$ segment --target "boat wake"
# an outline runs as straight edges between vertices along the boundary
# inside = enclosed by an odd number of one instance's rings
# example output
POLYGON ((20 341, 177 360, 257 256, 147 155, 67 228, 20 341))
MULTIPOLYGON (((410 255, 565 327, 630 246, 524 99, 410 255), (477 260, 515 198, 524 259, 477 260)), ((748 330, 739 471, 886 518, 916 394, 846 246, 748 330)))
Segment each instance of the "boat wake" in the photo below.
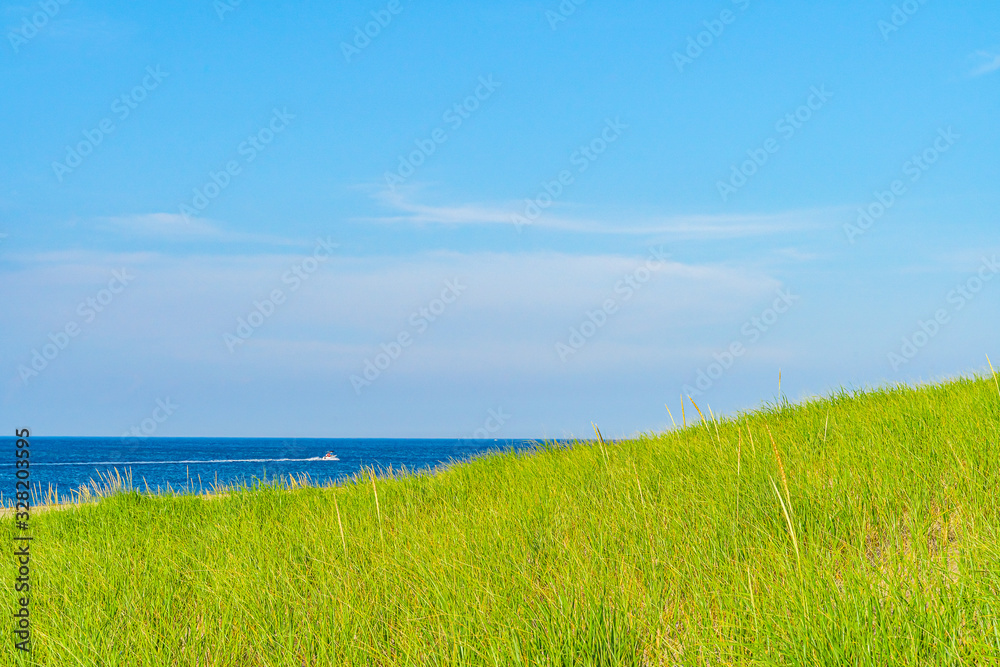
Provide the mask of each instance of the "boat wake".
POLYGON ((236 463, 260 463, 283 462, 335 461, 339 461, 339 458, 310 457, 308 458, 269 458, 235 459, 191 460, 159 460, 137 461, 95 461, 73 462, 33 462, 31 466, 87 466, 110 465, 114 466, 133 465, 158 465, 181 464, 213 464, 236 463))

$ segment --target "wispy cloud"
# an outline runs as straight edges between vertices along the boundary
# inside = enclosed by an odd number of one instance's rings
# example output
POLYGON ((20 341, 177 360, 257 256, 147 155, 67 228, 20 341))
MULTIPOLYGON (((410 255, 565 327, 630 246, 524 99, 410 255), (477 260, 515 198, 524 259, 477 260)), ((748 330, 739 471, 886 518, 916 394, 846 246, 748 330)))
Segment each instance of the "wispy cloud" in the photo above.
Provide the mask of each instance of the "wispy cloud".
POLYGON ((188 241, 261 243, 285 246, 298 246, 308 244, 308 241, 301 241, 266 235, 235 232, 224 229, 217 222, 201 218, 188 219, 181 215, 170 213, 152 213, 126 216, 96 218, 96 227, 103 231, 127 235, 153 237, 159 240, 183 242, 188 241))
MULTIPOLYGON (((785 233, 819 228, 830 221, 831 210, 802 210, 767 214, 718 214, 651 216, 610 220, 561 215, 553 212, 544 212, 528 226, 580 234, 631 235, 667 234, 676 240, 697 239, 724 239, 785 233)), ((394 214, 379 216, 355 218, 354 221, 385 224, 440 225, 507 225, 515 229, 514 217, 521 214, 524 202, 514 202, 504 205, 477 203, 434 205, 419 203, 413 200, 414 189, 407 191, 400 189, 396 191, 381 190, 372 197, 386 207, 394 210, 394 214)))
POLYGON ((787 247, 783 248, 776 248, 772 251, 772 255, 778 258, 794 262, 811 262, 821 258, 821 254, 814 252, 805 251, 794 247, 787 247))
POLYGON ((347 377, 386 341, 411 328, 411 316, 439 294, 447 279, 468 287, 460 301, 433 325, 433 330, 398 368, 398 373, 462 375, 474 369, 508 373, 514 366, 529 374, 563 367, 553 348, 582 317, 612 297, 623 305, 593 343, 580 368, 609 368, 624 360, 643 368, 649 350, 658 349, 676 359, 704 344, 703 326, 726 325, 749 305, 769 301, 781 282, 761 269, 718 264, 688 264, 667 260, 625 299, 617 289, 624 276, 632 276, 648 255, 458 252, 421 253, 402 260, 395 256, 341 257, 324 265, 293 293, 281 278, 302 256, 297 252, 250 255, 139 253, 74 250, 21 256, 17 266, 0 267, 0 298, 10 318, 32 324, 0 332, 5 349, 26 350, 72 316, 78 300, 106 285, 111 270, 125 267, 138 277, 121 304, 98 323, 109 344, 121 351, 121 368, 155 365, 148 355, 149 344, 163 345, 173 364, 249 364, 265 375, 278 367, 304 374, 326 373, 350 392, 347 377), (245 345, 239 358, 229 354, 223 339, 259 300, 276 288, 285 290, 289 302, 245 345))
POLYGON ((1000 69, 1000 51, 977 50, 973 56, 977 63, 973 70, 970 72, 969 76, 976 77, 991 73, 1000 69))
POLYGON ((182 215, 167 213, 153 213, 127 216, 106 217, 98 219, 98 228, 102 230, 179 239, 202 238, 217 238, 223 234, 217 226, 204 219, 185 219, 182 215))

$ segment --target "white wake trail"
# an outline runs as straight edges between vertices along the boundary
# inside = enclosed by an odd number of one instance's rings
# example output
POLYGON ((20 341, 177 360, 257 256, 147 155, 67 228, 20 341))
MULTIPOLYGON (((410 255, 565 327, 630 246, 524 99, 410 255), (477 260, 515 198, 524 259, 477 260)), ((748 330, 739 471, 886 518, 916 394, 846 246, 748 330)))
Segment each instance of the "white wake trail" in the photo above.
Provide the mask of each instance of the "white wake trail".
POLYGON ((141 461, 104 461, 82 462, 57 462, 41 463, 33 462, 31 466, 86 466, 109 465, 157 465, 180 464, 208 464, 231 463, 243 463, 296 462, 319 461, 336 461, 340 459, 325 459, 321 457, 311 457, 309 458, 270 458, 236 459, 192 460, 163 460, 141 461))

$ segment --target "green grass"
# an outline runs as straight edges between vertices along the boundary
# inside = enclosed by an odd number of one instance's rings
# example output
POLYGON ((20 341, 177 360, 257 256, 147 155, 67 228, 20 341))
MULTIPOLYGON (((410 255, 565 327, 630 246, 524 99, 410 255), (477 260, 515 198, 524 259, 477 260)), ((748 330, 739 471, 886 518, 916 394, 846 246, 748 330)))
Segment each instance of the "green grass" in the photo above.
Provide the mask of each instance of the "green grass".
MULTIPOLYGON (((795 406, 783 402, 756 412, 618 443, 543 447, 537 453, 493 455, 427 475, 363 478, 335 487, 237 489, 217 498, 124 494, 34 516, 32 617, 37 665, 81 665, 909 665, 996 664, 1000 659, 1000 503, 1000 390, 989 377, 836 396, 795 406)), ((9 626, 14 601, 12 560, 6 556, 0 574, 0 610, 9 626)), ((10 632, 4 633, 0 664, 17 663, 10 632)), ((13 522, 3 519, 3 543, 12 544, 13 522)))

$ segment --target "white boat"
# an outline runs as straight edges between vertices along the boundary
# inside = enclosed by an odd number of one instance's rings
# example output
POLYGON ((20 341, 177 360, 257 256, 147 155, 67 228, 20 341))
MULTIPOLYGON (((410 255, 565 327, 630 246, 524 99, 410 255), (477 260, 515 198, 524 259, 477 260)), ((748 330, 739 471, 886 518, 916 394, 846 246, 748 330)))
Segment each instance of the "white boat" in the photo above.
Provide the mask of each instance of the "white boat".
POLYGON ((339 461, 339 458, 335 455, 334 455, 332 451, 328 451, 320 460, 339 461))

